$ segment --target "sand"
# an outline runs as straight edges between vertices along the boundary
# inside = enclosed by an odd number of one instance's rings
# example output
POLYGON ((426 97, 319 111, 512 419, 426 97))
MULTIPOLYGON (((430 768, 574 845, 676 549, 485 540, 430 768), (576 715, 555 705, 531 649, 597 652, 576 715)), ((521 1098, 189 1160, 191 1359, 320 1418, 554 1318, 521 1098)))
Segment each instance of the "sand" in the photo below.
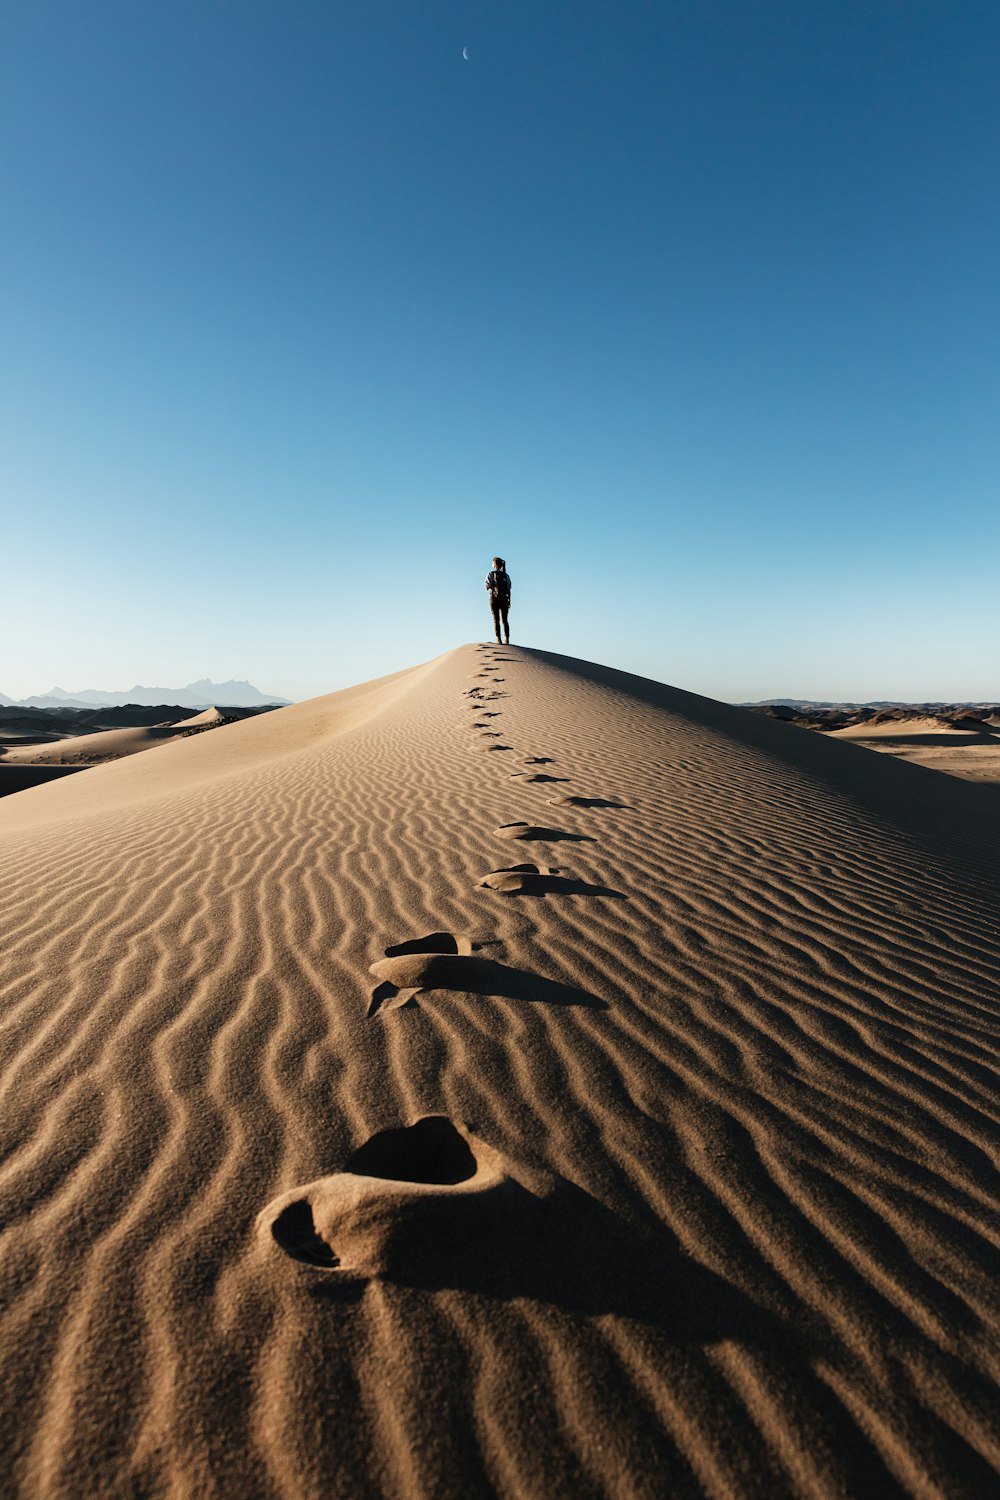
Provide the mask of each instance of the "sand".
POLYGON ((38 786, 0 802, 2 1155, 0 1159, 0 1467, 8 1492, 26 1496, 895 1496, 983 1497, 998 1490, 998 1017, 1000 985, 1000 799, 981 788, 628 675, 531 650, 467 646, 419 668, 38 786))
POLYGON ((1000 737, 992 720, 985 720, 978 729, 967 729, 934 717, 915 718, 854 725, 828 733, 830 738, 849 741, 863 748, 894 756, 915 765, 970 781, 1000 785, 1000 737))
POLYGON ((167 745, 209 728, 226 727, 225 716, 219 709, 213 707, 173 724, 125 727, 98 731, 82 735, 70 735, 45 743, 34 742, 23 746, 12 744, 0 751, 0 770, 7 765, 58 765, 91 766, 167 745))

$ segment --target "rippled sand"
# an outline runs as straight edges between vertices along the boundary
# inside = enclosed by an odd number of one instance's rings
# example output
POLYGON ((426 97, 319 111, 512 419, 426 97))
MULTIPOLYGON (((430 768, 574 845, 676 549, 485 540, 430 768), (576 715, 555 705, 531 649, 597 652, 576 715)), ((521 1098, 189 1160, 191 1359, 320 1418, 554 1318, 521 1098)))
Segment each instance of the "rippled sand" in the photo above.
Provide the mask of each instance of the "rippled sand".
POLYGON ((6 1492, 30 1496, 782 1496, 983 1496, 997 1492, 1000 804, 995 793, 647 681, 538 651, 467 646, 409 672, 187 739, 1 801, 0 1044, 0 1472, 6 1492))

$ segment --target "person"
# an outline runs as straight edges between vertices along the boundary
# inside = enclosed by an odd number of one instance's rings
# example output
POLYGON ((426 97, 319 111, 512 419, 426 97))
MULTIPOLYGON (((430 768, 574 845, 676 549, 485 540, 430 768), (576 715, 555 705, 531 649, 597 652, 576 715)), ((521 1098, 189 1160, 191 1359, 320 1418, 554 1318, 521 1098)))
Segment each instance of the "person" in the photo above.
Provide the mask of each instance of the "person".
POLYGON ((489 596, 497 644, 501 643, 501 623, 504 631, 504 644, 510 644, 508 615, 511 593, 511 582, 504 559, 495 556, 492 560, 493 566, 484 583, 489 596))

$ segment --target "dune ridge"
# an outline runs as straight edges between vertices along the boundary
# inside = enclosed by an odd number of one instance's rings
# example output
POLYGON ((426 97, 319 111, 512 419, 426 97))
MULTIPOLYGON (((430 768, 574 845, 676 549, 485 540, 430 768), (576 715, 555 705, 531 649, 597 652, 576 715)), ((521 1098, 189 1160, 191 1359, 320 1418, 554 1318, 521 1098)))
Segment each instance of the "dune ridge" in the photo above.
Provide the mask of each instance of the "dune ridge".
POLYGON ((997 1486, 998 980, 1000 973, 1000 808, 992 792, 625 674, 526 648, 467 647, 418 668, 6 797, 0 805, 2 1008, 0 1012, 0 1332, 4 1377, 0 1464, 17 1494, 504 1495, 981 1496, 997 1486), (405 1145, 428 1117, 454 1158, 456 1132, 518 1193, 456 1191, 452 1230, 447 1164, 405 1145), (357 1261, 373 1274, 343 1276, 334 1262, 347 1204, 357 1261), (371 1189, 371 1223, 359 1181, 414 1182, 438 1174, 436 1191, 371 1189), (384 983, 405 1003, 373 1004, 384 983))

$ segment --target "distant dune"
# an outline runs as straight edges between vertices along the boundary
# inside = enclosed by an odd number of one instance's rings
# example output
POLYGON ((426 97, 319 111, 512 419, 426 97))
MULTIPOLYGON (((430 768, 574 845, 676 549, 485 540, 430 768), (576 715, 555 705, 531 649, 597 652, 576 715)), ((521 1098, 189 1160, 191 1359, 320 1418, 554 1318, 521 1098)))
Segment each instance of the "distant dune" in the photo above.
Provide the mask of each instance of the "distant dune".
POLYGON ((919 706, 878 708, 871 705, 807 708, 790 704, 755 705, 753 712, 788 722, 797 728, 822 731, 837 739, 848 740, 867 749, 878 751, 962 779, 1000 786, 1000 716, 995 705, 938 705, 935 713, 919 706))
POLYGON ((7 748, 0 759, 0 764, 92 764, 129 755, 148 748, 160 746, 189 732, 194 721, 186 721, 176 725, 114 729, 85 735, 76 735, 45 744, 36 744, 7 748))
POLYGON ((997 1157, 1000 1146, 1000 797, 980 787, 647 680, 535 650, 466 646, 414 669, 64 777, 0 801, 5 900, 0 911, 0 1316, 4 1377, 0 1464, 10 1494, 317 1497, 664 1496, 984 1497, 998 1491, 997 1157))
MULTIPOLYGON (((211 708, 171 723, 150 725, 138 724, 86 733, 63 733, 60 738, 40 733, 23 733, 0 722, 0 797, 49 780, 45 771, 60 767, 81 769, 154 749, 208 730, 221 728, 258 713, 258 709, 233 707, 224 709, 211 708), (39 774, 33 777, 26 774, 29 767, 38 768, 39 774)), ((143 711, 125 709, 124 718, 142 718, 143 711)), ((64 730, 68 727, 58 715, 50 715, 51 721, 64 730)), ((36 722, 44 722, 44 710, 34 710, 36 722)), ((120 711, 109 709, 105 711, 110 717, 120 711)))

